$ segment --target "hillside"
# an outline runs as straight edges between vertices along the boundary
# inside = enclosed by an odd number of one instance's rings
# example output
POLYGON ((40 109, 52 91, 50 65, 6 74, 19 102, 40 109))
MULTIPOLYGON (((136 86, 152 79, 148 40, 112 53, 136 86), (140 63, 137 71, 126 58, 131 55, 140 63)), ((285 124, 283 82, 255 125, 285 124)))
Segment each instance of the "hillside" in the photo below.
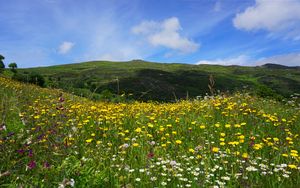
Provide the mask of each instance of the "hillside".
POLYGON ((24 84, 0 77, 0 154, 0 187, 150 187, 210 187, 214 186, 225 187, 300 187, 299 145, 300 119, 299 103, 292 99, 287 105, 277 101, 251 96, 245 93, 237 93, 233 95, 219 95, 201 100, 183 101, 172 103, 118 103, 96 102, 68 94, 56 89, 40 88, 34 85, 24 84))
POLYGON ((82 96, 90 97, 96 99, 102 98, 112 94, 121 94, 132 95, 133 99, 144 100, 171 101, 182 98, 191 97, 202 96, 210 92, 208 88, 209 79, 209 75, 213 75, 215 83, 214 88, 223 92, 241 90, 246 88, 248 92, 255 92, 262 96, 269 96, 277 98, 288 97, 294 93, 300 93, 300 71, 299 67, 288 67, 272 64, 256 67, 226 66, 210 65, 168 64, 147 62, 139 60, 127 62, 113 62, 101 61, 45 67, 22 69, 19 70, 19 74, 28 74, 32 72, 36 72, 42 74, 46 79, 46 86, 60 88, 76 94, 82 96))

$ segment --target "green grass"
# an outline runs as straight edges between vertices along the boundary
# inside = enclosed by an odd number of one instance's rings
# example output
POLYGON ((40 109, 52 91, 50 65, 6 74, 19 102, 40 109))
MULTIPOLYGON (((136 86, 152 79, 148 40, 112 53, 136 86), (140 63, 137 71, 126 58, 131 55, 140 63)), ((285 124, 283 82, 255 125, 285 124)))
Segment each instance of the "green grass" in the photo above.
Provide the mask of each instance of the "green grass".
POLYGON ((0 110, 1 114, 0 119, 0 187, 69 187, 73 186, 78 187, 210 187, 214 186, 223 187, 300 187, 300 166, 299 161, 300 144, 299 140, 300 124, 299 98, 296 96, 288 102, 282 102, 250 95, 246 93, 237 93, 230 95, 218 95, 199 100, 189 100, 172 103, 142 102, 120 103, 95 102, 54 89, 42 88, 32 85, 19 83, 6 78, 0 77, 0 110))

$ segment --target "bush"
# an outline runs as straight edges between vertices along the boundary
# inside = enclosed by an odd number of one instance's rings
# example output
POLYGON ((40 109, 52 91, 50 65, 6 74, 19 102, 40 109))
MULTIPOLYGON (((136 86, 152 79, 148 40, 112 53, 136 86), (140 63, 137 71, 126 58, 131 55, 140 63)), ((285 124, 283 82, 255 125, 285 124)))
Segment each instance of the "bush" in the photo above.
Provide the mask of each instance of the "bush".
POLYGON ((277 100, 282 100, 283 98, 283 97, 270 88, 264 85, 260 85, 257 89, 257 91, 256 91, 259 96, 262 97, 266 98, 270 97, 268 98, 273 98, 277 100))
POLYGON ((43 76, 37 73, 32 73, 28 74, 30 75, 26 74, 17 73, 13 75, 12 79, 26 83, 30 83, 35 84, 39 86, 44 87, 45 85, 45 80, 43 76))

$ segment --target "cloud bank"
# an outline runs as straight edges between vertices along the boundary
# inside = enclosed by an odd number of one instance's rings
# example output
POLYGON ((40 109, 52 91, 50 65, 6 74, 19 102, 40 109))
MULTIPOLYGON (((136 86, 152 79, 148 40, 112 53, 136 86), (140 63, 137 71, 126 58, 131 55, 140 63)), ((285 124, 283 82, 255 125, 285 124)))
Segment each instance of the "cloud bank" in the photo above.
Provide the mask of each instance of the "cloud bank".
POLYGON ((300 66, 300 54, 299 52, 297 53, 292 53, 280 55, 273 56, 268 58, 263 58, 255 62, 256 65, 261 65, 269 63, 276 64, 278 64, 290 66, 300 66))
POLYGON ((196 63, 197 65, 204 64, 222 65, 226 65, 226 66, 230 65, 249 66, 258 66, 263 65, 268 63, 284 65, 289 66, 300 66, 300 52, 294 52, 296 53, 292 53, 284 54, 256 59, 250 57, 246 55, 242 55, 235 57, 222 59, 210 60, 201 60, 196 63))
POLYGON ((179 20, 175 17, 171 17, 161 22, 149 21, 144 21, 142 22, 138 25, 133 27, 132 29, 132 33, 144 36, 146 38, 147 42, 154 46, 161 46, 175 50, 177 50, 183 53, 190 53, 194 52, 199 48, 199 44, 196 43, 185 37, 180 34, 180 32, 182 29, 179 20))
POLYGON ((249 7, 243 12, 236 14, 235 18, 233 19, 233 23, 236 28, 242 30, 251 31, 264 30, 270 32, 271 35, 279 36, 283 36, 284 38, 288 38, 296 40, 300 40, 300 0, 256 0, 255 5, 249 7))
POLYGON ((249 65, 251 61, 250 57, 249 57, 245 55, 240 55, 240 56, 229 58, 222 59, 210 60, 201 60, 196 63, 197 64, 206 64, 223 65, 249 65))

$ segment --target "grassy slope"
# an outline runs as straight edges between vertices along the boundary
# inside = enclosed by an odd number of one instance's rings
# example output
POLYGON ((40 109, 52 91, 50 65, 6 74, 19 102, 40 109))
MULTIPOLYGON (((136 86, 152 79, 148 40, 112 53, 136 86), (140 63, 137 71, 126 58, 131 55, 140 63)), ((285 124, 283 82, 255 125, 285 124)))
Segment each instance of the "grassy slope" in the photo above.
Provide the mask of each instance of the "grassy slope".
POLYGON ((6 130, 0 130, 0 187, 56 187, 60 184, 67 184, 71 179, 75 179, 75 187, 175 187, 179 186, 204 187, 211 187, 221 182, 229 187, 300 187, 300 177, 299 154, 300 150, 299 139, 299 104, 291 103, 286 105, 276 101, 253 97, 243 94, 238 94, 230 96, 218 96, 208 99, 165 104, 147 103, 117 104, 94 102, 62 92, 19 83, 0 77, 0 83, 1 115, 5 114, 5 119, 0 118, 0 122, 6 124, 6 130))
POLYGON ((149 100, 174 100, 175 97, 180 98, 185 98, 187 94, 191 97, 202 95, 209 92, 207 85, 209 74, 213 75, 216 83, 215 88, 222 91, 230 91, 239 90, 246 86, 251 88, 263 90, 266 86, 281 96, 288 96, 296 92, 300 92, 300 69, 292 69, 260 67, 249 67, 205 65, 171 64, 153 63, 141 61, 119 62, 112 62, 101 61, 97 62, 93 62, 45 67, 25 69, 20 70, 20 72, 38 72, 45 76, 49 83, 49 78, 52 79, 52 85, 79 94, 82 92, 92 93, 91 92, 101 93, 103 90, 108 89, 113 93, 117 93, 117 88, 116 77, 120 82, 120 92, 133 93, 134 99, 149 100))

